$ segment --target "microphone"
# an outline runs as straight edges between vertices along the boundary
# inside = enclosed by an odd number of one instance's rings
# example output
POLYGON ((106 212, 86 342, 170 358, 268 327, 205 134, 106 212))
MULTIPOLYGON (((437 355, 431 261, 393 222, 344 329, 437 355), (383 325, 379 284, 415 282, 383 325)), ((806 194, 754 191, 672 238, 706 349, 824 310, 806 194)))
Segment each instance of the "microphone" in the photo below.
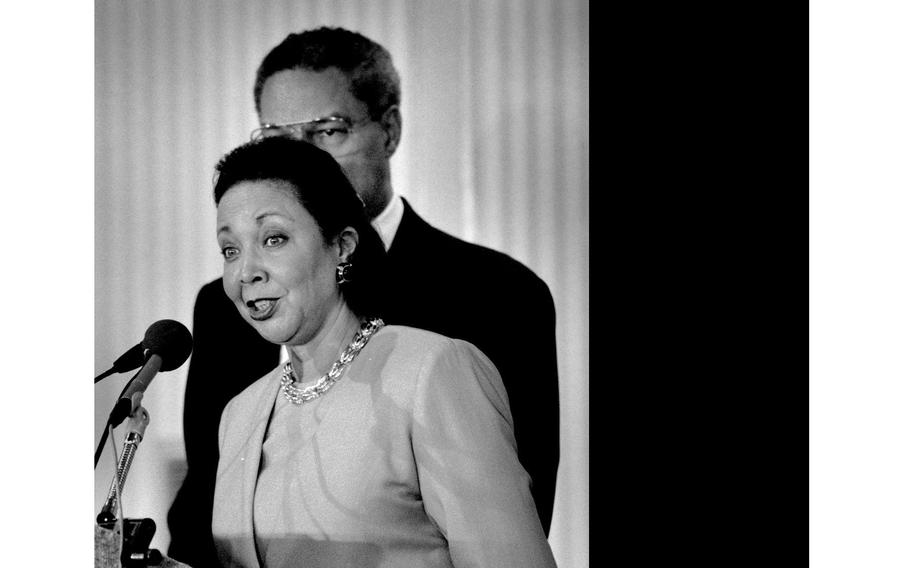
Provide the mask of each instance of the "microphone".
POLYGON ((156 374, 178 368, 186 361, 192 350, 192 336, 184 325, 174 320, 160 320, 149 327, 141 344, 145 349, 145 362, 140 370, 128 383, 111 413, 109 422, 114 428, 118 425, 137 408, 145 391, 156 374))
MULTIPOLYGON (((94 379, 95 384, 113 373, 123 373, 139 368, 147 361, 148 351, 159 353, 162 349, 169 353, 176 347, 169 347, 171 337, 185 335, 189 337, 189 333, 183 325, 173 320, 160 320, 150 325, 146 332, 143 340, 128 350, 115 361, 112 367, 94 379)), ((166 368, 162 367, 160 371, 167 371, 180 366, 186 359, 179 359, 179 352, 171 355, 176 364, 175 366, 166 368)), ((176 340, 175 346, 185 348, 185 338, 176 340)), ((192 346, 190 335, 189 350, 192 346)))
POLYGON ((160 371, 165 372, 178 368, 186 361, 192 351, 193 341, 191 334, 183 324, 174 320, 165 319, 155 322, 146 331, 142 344, 146 352, 146 361, 150 354, 159 354, 162 358, 162 363, 160 371))

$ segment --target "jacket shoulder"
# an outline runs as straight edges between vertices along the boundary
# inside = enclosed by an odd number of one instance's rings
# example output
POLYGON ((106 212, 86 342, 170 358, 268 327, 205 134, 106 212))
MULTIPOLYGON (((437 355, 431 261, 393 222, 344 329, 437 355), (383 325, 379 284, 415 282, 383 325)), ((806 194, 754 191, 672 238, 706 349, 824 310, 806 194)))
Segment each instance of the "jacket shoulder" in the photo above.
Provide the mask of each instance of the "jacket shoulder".
POLYGON ((470 342, 421 328, 398 324, 389 324, 384 326, 367 345, 374 345, 380 351, 387 351, 393 361, 404 360, 413 363, 430 360, 454 351, 468 351, 475 352, 485 359, 481 351, 470 342))
POLYGON ((199 302, 205 302, 219 300, 223 297, 226 298, 224 291, 222 278, 220 277, 203 285, 199 290, 196 301, 199 302))
POLYGON ((420 258, 420 264, 438 270, 455 274, 469 275, 484 274, 489 282, 502 280, 525 289, 529 288, 551 297, 549 288, 543 280, 527 266, 507 254, 479 244, 469 242, 447 233, 431 225, 421 218, 410 206, 406 206, 406 211, 400 230, 401 241, 397 236, 389 255, 391 259, 400 253, 399 260, 420 258))

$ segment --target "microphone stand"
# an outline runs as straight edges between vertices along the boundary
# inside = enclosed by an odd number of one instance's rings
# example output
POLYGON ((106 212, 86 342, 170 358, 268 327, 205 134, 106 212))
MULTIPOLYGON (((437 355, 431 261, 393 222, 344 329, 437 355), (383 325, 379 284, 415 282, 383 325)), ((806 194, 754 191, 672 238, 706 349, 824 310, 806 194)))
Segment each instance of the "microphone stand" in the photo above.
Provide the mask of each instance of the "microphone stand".
MULTIPOLYGON (((122 452, 106 501, 96 519, 99 526, 109 530, 114 530, 117 517, 115 512, 118 504, 118 495, 122 494, 129 469, 138 446, 142 439, 145 429, 149 422, 149 415, 144 407, 138 406, 134 412, 130 414, 122 452)), ((157 549, 148 549, 156 529, 154 521, 150 518, 123 519, 123 539, 120 559, 123 568, 154 566, 161 562, 162 556, 157 549)))

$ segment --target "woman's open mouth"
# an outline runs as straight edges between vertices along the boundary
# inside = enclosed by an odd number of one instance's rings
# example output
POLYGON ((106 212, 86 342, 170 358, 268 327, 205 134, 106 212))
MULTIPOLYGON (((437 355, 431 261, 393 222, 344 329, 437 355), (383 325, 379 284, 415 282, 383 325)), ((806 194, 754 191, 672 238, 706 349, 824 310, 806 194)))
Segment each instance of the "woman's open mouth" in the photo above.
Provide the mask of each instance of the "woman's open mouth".
POLYGON ((263 298, 261 299, 247 301, 246 304, 250 318, 256 321, 261 321, 270 318, 277 308, 278 298, 263 298))

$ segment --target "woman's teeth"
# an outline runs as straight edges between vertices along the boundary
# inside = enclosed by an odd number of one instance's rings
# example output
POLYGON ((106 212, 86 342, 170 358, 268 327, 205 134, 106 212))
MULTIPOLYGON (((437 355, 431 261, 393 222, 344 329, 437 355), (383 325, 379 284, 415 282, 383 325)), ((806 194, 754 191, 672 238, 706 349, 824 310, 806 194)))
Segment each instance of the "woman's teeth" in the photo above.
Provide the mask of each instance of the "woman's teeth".
POLYGON ((271 316, 276 308, 278 299, 261 299, 253 301, 246 302, 250 315, 253 319, 260 320, 266 319, 271 316))

